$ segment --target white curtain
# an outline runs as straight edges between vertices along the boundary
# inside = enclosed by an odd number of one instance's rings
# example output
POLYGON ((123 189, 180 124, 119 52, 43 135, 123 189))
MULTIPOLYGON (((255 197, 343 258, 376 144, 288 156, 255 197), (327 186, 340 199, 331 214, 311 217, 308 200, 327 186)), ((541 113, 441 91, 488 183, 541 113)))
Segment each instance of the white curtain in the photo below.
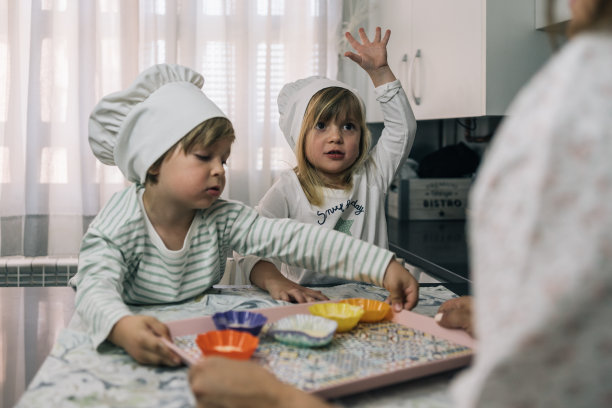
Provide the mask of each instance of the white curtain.
POLYGON ((229 163, 228 185, 223 197, 255 205, 281 170, 293 166, 295 159, 278 128, 276 97, 284 82, 315 74, 336 77, 342 4, 340 0, 0 0, 0 255, 60 256, 77 254, 83 232, 91 220, 112 194, 127 185, 117 168, 102 165, 92 156, 87 139, 88 115, 101 96, 127 87, 140 71, 154 64, 163 62, 183 64, 201 72, 205 78, 204 91, 229 115, 238 134, 229 163))

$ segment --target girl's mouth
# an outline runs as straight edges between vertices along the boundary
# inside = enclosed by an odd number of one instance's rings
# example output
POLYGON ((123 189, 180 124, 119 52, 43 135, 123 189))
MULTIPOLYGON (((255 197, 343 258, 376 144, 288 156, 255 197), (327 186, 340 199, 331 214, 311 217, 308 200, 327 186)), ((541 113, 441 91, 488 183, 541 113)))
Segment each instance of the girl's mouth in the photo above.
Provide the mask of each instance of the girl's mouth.
POLYGON ((339 159, 343 159, 345 155, 344 153, 340 151, 334 150, 335 151, 331 151, 324 154, 331 159, 337 160, 339 159))

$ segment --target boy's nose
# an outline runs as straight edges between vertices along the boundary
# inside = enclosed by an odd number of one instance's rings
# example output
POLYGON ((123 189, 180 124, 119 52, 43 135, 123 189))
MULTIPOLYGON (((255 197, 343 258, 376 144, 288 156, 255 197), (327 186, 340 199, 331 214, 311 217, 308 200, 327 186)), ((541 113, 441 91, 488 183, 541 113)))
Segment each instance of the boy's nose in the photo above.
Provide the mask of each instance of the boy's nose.
POLYGON ((225 174, 225 167, 222 161, 220 160, 215 160, 214 163, 212 170, 212 173, 216 175, 221 175, 225 174))

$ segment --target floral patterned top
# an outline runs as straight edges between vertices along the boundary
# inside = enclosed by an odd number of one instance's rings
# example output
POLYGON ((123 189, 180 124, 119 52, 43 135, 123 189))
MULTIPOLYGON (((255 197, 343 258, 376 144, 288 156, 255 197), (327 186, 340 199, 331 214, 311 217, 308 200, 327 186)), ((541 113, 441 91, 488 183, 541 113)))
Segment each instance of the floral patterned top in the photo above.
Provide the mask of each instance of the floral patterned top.
POLYGON ((612 369, 612 174, 612 32, 590 32, 576 36, 538 73, 517 97, 491 146, 471 194, 470 247, 474 283, 476 331, 479 342, 478 354, 472 366, 453 384, 453 395, 458 407, 596 407, 612 405, 612 388, 608 380, 612 369))

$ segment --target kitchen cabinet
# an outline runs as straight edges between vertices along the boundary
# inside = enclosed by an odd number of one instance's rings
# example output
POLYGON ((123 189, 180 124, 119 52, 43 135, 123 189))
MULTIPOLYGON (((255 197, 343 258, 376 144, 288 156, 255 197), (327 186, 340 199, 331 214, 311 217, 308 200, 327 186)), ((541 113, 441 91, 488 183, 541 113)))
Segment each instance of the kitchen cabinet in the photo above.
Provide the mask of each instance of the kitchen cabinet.
MULTIPOLYGON (((367 27, 368 35, 372 35, 376 26, 391 29, 392 33, 388 48, 388 58, 391 68, 404 86, 415 114, 418 120, 505 115, 509 104, 519 90, 542 65, 552 53, 546 33, 535 29, 535 0, 370 0, 370 10, 367 27)), ((359 77, 358 67, 348 67, 344 60, 340 73, 351 79, 358 78, 354 82, 366 101, 368 122, 382 122, 382 114, 375 98, 371 82, 359 77)))
POLYGON ((535 0, 536 5, 535 24, 536 29, 544 29, 556 24, 567 23, 571 18, 571 11, 569 3, 569 0, 554 0, 554 12, 552 17, 552 21, 548 21, 547 14, 547 0, 535 0))

